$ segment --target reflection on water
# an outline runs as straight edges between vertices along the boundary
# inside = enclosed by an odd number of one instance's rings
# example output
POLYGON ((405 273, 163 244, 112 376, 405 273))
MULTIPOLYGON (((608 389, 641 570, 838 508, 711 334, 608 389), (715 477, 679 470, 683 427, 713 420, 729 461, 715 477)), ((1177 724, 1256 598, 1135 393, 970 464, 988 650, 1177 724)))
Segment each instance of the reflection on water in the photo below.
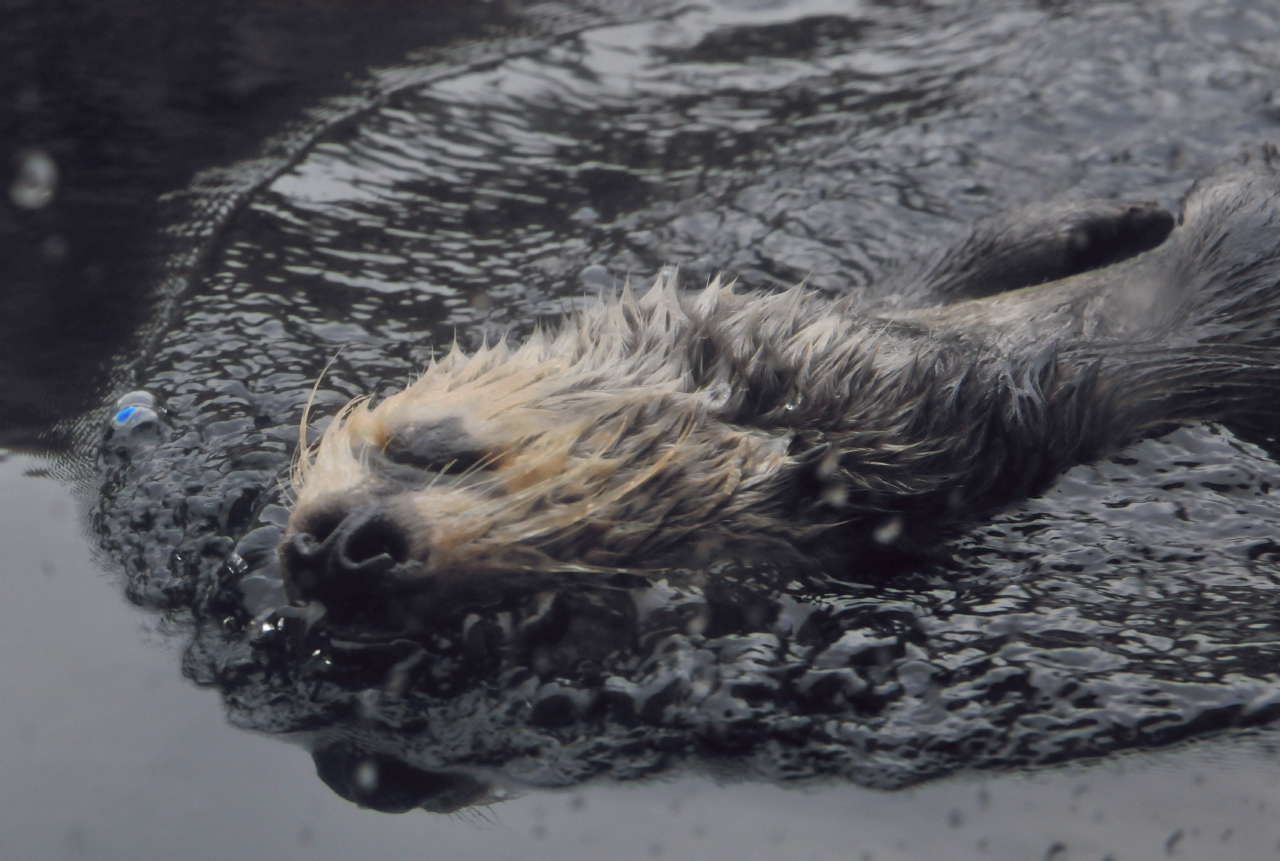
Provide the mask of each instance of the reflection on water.
POLYGON ((756 8, 727 3, 661 16, 630 8, 539 20, 522 39, 460 50, 454 65, 400 68, 379 78, 379 95, 324 134, 231 218, 221 194, 242 194, 249 181, 191 190, 203 218, 172 232, 197 237, 170 265, 175 305, 133 380, 163 403, 159 441, 140 446, 112 432, 94 524, 102 548, 127 573, 130 598, 190 627, 184 673, 220 690, 236 725, 306 735, 323 779, 345 796, 374 807, 452 809, 509 787, 570 785, 601 774, 623 779, 659 773, 681 762, 772 779, 841 774, 869 786, 900 786, 968 767, 1007 769, 1156 745, 1271 719, 1280 703, 1275 674, 1279 465, 1218 427, 1190 427, 1067 475, 1054 489, 948 546, 947 558, 883 583, 832 594, 723 566, 602 601, 585 589, 523 599, 413 641, 377 642, 336 638, 283 610, 272 549, 285 516, 284 474, 311 386, 331 361, 314 400, 322 416, 354 396, 398 388, 455 336, 466 346, 558 316, 582 296, 675 263, 691 282, 723 269, 755 288, 807 278, 816 290, 866 292, 891 258, 909 258, 973 217, 1062 193, 1175 201, 1197 174, 1274 133, 1277 15, 1239 3, 1060 9, 1005 3, 972 8, 863 5, 855 15, 804 2, 756 8), (634 613, 637 641, 579 659, 574 621, 634 613), (208 250, 219 228, 207 274, 183 268, 193 252, 208 250))

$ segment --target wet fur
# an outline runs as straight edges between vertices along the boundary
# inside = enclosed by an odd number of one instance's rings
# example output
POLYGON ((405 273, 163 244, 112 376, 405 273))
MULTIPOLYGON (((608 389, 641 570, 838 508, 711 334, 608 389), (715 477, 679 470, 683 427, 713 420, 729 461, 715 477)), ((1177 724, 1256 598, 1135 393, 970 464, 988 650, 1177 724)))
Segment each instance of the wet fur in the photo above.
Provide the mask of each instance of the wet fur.
POLYGON ((1183 420, 1271 420, 1280 394, 1280 179, 1280 155, 1266 147, 1196 183, 1168 240, 1156 248, 1172 221, 1152 205, 1097 203, 1042 207, 980 226, 956 246, 927 258, 885 283, 880 306, 823 297, 799 286, 774 295, 739 291, 717 279, 700 292, 682 293, 668 276, 638 297, 629 288, 570 317, 557 332, 540 332, 518 347, 500 343, 468 355, 456 347, 405 390, 380 401, 349 404, 299 462, 293 479, 298 499, 281 551, 293 597, 336 601, 337 580, 370 577, 407 586, 466 584, 502 577, 560 576, 702 564, 716 559, 777 557, 855 576, 870 555, 924 548, 1009 501, 1038 492, 1063 471, 1183 420), (339 573, 326 557, 351 557, 339 573))

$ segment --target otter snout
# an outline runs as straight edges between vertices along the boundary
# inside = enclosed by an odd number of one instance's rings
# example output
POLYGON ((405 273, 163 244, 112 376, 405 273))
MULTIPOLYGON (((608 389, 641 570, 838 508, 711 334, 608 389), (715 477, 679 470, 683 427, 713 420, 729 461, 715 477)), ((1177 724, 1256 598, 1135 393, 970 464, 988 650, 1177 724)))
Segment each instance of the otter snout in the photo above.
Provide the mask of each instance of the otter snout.
POLYGON ((317 601, 325 606, 330 619, 337 621, 358 612, 376 596, 391 571, 409 560, 410 548, 407 533, 393 518, 373 505, 365 504, 344 512, 331 510, 307 522, 284 541, 281 552, 287 596, 294 601, 317 601))

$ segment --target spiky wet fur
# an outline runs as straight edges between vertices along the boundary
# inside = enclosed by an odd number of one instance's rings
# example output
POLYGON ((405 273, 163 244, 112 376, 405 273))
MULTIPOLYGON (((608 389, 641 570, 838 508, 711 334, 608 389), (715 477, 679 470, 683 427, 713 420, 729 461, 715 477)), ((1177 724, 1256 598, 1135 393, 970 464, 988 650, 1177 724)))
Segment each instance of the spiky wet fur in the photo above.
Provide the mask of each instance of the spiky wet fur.
POLYGON ((395 577, 448 581, 492 571, 649 569, 736 556, 784 555, 857 574, 861 558, 880 547, 921 548, 1005 502, 1039 491, 1060 472, 1180 420, 1273 417, 1280 392, 1280 253, 1280 157, 1267 148, 1199 182, 1187 196, 1178 228, 1160 248, 1114 265, 1039 286, 986 296, 1002 286, 982 265, 1002 234, 989 226, 887 285, 899 302, 878 307, 822 297, 799 286, 777 294, 741 292, 717 279, 698 293, 680 293, 673 277, 662 277, 640 297, 625 289, 572 316, 556 333, 538 332, 518 348, 502 343, 467 354, 456 347, 405 390, 376 404, 358 400, 344 409, 294 472, 297 503, 285 542, 339 509, 373 508, 405 530, 410 545, 395 577), (463 475, 442 475, 386 464, 383 450, 396 436, 449 423, 480 461, 463 475))

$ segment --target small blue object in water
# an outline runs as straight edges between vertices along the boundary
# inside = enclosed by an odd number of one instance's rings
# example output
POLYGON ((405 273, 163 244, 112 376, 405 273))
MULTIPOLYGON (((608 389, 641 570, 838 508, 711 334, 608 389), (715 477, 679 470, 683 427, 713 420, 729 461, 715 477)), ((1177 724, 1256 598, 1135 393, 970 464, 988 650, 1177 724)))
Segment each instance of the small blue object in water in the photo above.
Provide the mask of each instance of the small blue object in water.
POLYGON ((115 427, 125 429, 134 427, 158 420, 158 415, 154 410, 138 405, 129 405, 119 410, 112 419, 112 423, 115 427))

